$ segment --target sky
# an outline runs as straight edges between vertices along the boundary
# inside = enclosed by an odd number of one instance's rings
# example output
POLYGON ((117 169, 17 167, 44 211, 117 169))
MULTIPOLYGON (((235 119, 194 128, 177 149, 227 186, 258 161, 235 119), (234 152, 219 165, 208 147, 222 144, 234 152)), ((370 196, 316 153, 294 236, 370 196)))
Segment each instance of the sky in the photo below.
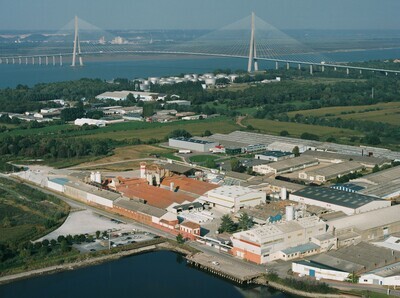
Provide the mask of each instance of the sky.
POLYGON ((271 24, 281 29, 393 29, 400 30, 400 0, 0 0, 0 30, 25 29, 59 30, 77 15, 82 19, 103 29, 218 29, 245 17, 253 11, 261 18, 271 24))

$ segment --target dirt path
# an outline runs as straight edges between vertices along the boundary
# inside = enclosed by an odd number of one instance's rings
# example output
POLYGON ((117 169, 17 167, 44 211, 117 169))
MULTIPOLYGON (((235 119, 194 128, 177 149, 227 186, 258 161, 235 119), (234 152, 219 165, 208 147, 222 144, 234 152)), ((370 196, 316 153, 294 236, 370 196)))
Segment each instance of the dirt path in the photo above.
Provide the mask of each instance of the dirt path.
POLYGON ((241 122, 248 116, 246 115, 244 116, 238 116, 236 119, 236 124, 240 126, 241 127, 246 128, 246 126, 241 122))

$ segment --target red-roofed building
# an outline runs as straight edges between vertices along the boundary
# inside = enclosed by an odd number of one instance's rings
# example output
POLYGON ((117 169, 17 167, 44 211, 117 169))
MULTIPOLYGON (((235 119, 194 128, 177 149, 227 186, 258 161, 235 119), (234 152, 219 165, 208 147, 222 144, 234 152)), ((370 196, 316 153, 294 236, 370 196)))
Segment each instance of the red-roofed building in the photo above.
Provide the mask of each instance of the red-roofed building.
POLYGON ((192 240, 194 240, 198 237, 196 236, 200 236, 201 227, 199 224, 189 221, 185 221, 180 224, 180 229, 181 233, 184 238, 188 238, 192 240))
POLYGON ((185 176, 173 176, 169 177, 165 177, 160 185, 170 187, 172 182, 175 189, 183 190, 183 191, 201 196, 202 195, 209 191, 218 187, 219 186, 215 185, 205 182, 189 178, 185 176))

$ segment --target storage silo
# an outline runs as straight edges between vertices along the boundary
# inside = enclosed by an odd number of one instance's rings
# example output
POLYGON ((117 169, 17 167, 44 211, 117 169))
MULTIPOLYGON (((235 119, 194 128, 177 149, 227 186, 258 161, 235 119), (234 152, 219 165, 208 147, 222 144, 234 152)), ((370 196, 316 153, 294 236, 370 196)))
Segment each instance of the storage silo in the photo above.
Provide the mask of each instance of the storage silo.
POLYGON ((286 200, 287 198, 287 190, 284 186, 283 188, 282 186, 280 194, 281 200, 286 200))
POLYGON ((286 216, 286 221, 293 221, 295 217, 295 210, 294 206, 286 206, 286 210, 284 211, 286 211, 285 218, 286 216))
POLYGON ((96 183, 100 183, 100 185, 102 181, 101 174, 100 172, 96 172, 95 175, 95 181, 96 183))

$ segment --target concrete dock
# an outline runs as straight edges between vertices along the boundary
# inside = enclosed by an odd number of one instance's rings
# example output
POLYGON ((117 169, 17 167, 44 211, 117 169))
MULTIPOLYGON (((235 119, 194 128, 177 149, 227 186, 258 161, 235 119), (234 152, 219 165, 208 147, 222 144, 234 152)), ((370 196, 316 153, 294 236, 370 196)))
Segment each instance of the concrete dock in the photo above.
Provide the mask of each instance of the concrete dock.
POLYGON ((255 273, 255 272, 242 267, 238 267, 236 263, 230 262, 226 259, 220 258, 203 253, 200 253, 187 257, 187 262, 192 266, 196 267, 200 269, 235 282, 239 284, 247 284, 251 283, 256 279, 261 276, 261 273, 255 273))

